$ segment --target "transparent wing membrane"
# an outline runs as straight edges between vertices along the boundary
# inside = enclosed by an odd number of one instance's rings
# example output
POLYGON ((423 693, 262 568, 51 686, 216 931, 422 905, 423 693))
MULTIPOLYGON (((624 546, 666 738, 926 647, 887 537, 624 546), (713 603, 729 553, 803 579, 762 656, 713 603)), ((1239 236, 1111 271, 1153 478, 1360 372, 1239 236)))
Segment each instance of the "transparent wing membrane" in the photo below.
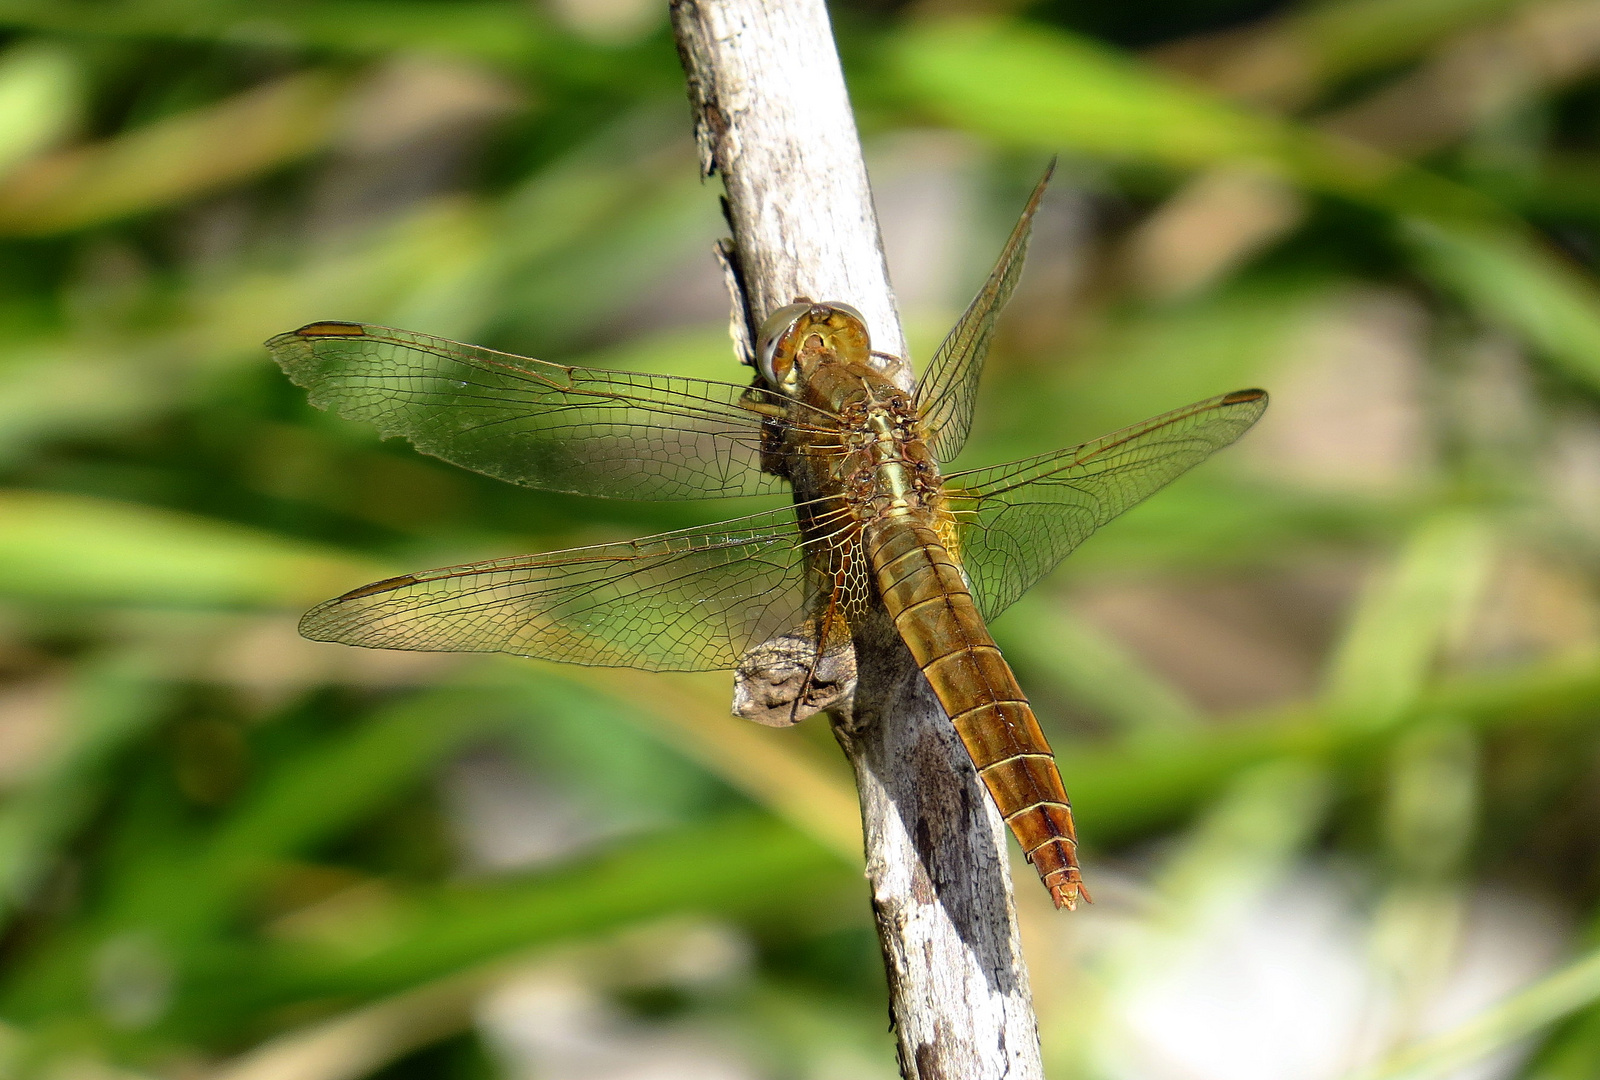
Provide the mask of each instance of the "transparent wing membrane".
POLYGON ((1268 396, 1261 390, 1243 390, 1196 403, 1079 446, 999 466, 952 474, 945 479, 948 505, 961 524, 960 553, 984 619, 993 619, 1100 527, 1241 436, 1265 410, 1268 396))
POLYGON ((845 579, 856 543, 854 531, 844 527, 821 534, 808 545, 801 537, 792 507, 699 528, 664 533, 636 540, 438 569, 380 581, 319 605, 302 618, 301 632, 309 638, 368 647, 428 651, 495 652, 595 666, 623 666, 654 670, 711 670, 732 668, 746 649, 805 622, 824 597, 845 579))
POLYGON ((474 471, 528 487, 616 498, 665 499, 752 495, 782 490, 782 480, 760 471, 763 423, 781 423, 741 406, 741 398, 759 404, 787 402, 777 395, 719 382, 659 375, 567 367, 403 331, 361 324, 319 323, 273 338, 267 346, 293 382, 307 389, 313 405, 374 424, 384 436, 403 436, 424 452, 474 471))
POLYGON ((953 460, 964 446, 970 430, 980 378, 999 315, 1012 294, 1024 264, 1033 218, 1056 165, 1053 160, 1034 190, 984 286, 937 349, 916 391, 915 401, 930 448, 941 463, 953 460))

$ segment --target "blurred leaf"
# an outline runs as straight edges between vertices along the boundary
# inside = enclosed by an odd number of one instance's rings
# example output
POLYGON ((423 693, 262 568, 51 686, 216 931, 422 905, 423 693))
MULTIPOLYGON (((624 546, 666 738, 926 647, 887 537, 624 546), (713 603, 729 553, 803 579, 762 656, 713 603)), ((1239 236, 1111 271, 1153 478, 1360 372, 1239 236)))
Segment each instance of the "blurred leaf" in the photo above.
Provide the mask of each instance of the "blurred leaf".
POLYGON ((351 732, 330 735, 259 780, 240 805, 203 838, 177 849, 139 852, 105 888, 105 894, 90 919, 50 941, 11 972, 6 997, 15 1014, 36 1017, 92 1007, 92 958, 105 942, 131 933, 147 936, 169 952, 181 980, 217 950, 219 932, 231 925, 280 863, 353 827, 417 780, 444 755, 487 730, 512 724, 522 709, 516 695, 449 688, 417 696, 377 713, 351 732))
POLYGON ((1396 742, 1391 757, 1383 823, 1390 854, 1403 873, 1434 880, 1454 876, 1469 849, 1477 821, 1480 800, 1479 747, 1469 732, 1448 719, 1422 723, 1396 742))
POLYGON ((4 178, 21 163, 65 138, 82 117, 84 88, 81 73, 73 54, 58 46, 29 42, 13 46, 0 57, 0 178, 4 178))
POLYGON ((113 430, 118 424, 167 406, 182 390, 163 368, 143 369, 137 363, 142 350, 132 343, 125 343, 120 354, 77 341, 48 339, 18 342, 0 352, 0 462, 12 463, 42 439, 113 430))
POLYGON ((40 30, 131 37, 166 37, 282 47, 308 47, 340 52, 365 53, 410 49, 450 52, 504 61, 525 59, 541 37, 529 6, 508 0, 467 0, 445 4, 408 2, 401 0, 49 0, 0 0, 0 24, 40 30))
POLYGON ((1590 1006, 1554 1035, 1522 1075, 1520 1080, 1592 1080, 1595 1073, 1595 1063, 1600 1060, 1600 1009, 1590 1006))
POLYGON ((1529 0, 1339 0, 1308 5, 1290 14, 1283 32, 1313 57, 1310 64, 1320 82, 1331 82, 1363 72, 1376 70, 1410 59, 1448 34, 1526 4, 1529 0))
POLYGON ((984 20, 925 20, 891 39, 890 66, 902 76, 908 93, 954 123, 1008 142, 1035 147, 1045 141, 1077 152, 1123 160, 1153 161, 1187 169, 1237 159, 1277 162, 1288 154, 1288 131, 1270 118, 1251 115, 1146 69, 1102 45, 1040 26, 984 20))
POLYGON ((1255 24, 1154 50, 1157 57, 1186 72, 1197 74, 1226 94, 1287 109, 1310 104, 1359 75, 1378 74, 1423 54, 1449 35, 1528 3, 1524 0, 1323 0, 1287 8, 1255 24))
POLYGON ((248 962, 257 976, 241 983, 231 966, 219 963, 213 980, 198 983, 180 1021, 209 1027, 289 1001, 338 997, 361 999, 391 993, 506 954, 609 931, 643 920, 683 911, 727 913, 780 922, 858 876, 831 854, 791 829, 763 819, 733 818, 631 839, 586 862, 525 880, 450 887, 413 897, 408 924, 393 946, 359 960, 327 956, 303 947, 250 951, 248 962))
POLYGON ((1420 509, 1349 498, 1320 497, 1215 475, 1226 467, 1226 461, 1216 461, 1179 480, 1095 534, 1056 571, 1061 581, 1088 580, 1113 572, 1212 571, 1273 563, 1275 555, 1296 546, 1323 550, 1350 550, 1403 533, 1409 514, 1420 509))
POLYGON ((491 690, 446 688, 432 691, 382 710, 356 730, 328 740, 315 753, 296 758, 262 781, 254 792, 224 821, 219 823, 194 869, 193 889, 236 888, 264 870, 271 861, 308 850, 346 829, 426 772, 427 767, 457 746, 490 730, 506 727, 520 718, 524 706, 516 695, 491 690))
POLYGON ((248 91, 217 104, 160 120, 97 144, 61 151, 16 169, 0 183, 0 232, 34 235, 79 228, 129 214, 147 211, 236 183, 309 153, 325 144, 332 135, 345 81, 328 74, 312 72, 292 76, 248 91))
POLYGON ((1155 883, 1163 897, 1167 930, 1202 919, 1219 908, 1226 909, 1239 897, 1262 892, 1287 870, 1316 831, 1329 804, 1331 787, 1327 773, 1304 760, 1285 759, 1254 766, 1233 778, 1212 807, 1207 810, 1162 869, 1155 883))
MULTIPOLYGON (((193 399, 210 371, 248 363, 270 364, 260 343, 272 335, 318 319, 343 318, 398 325, 472 341, 509 326, 520 338, 529 319, 540 325, 538 354, 547 359, 609 314, 633 302, 640 284, 681 253, 694 235, 710 235, 715 206, 703 198, 685 146, 670 151, 684 169, 663 171, 660 157, 645 156, 620 173, 586 159, 606 153, 622 136, 608 131, 566 161, 495 203, 442 199, 413 208, 336 245, 302 243, 288 265, 268 268, 255 261, 221 275, 211 268, 188 286, 178 318, 165 326, 125 328, 115 340, 80 332, 23 337, 0 351, 0 462, 22 456, 42 441, 115 429, 193 399), (619 279, 618 264, 626 265, 634 280, 619 279)), ((714 356, 727 359, 730 350, 721 345, 714 356)))
POLYGON ((1190 169, 1216 165, 1252 167, 1286 176, 1309 189, 1360 201, 1387 211, 1506 219, 1492 203, 1476 192, 1382 154, 1258 112, 1226 103, 1100 44, 1036 25, 972 19, 930 20, 917 23, 891 41, 890 64, 903 80, 906 93, 950 122, 1015 145, 1069 150, 1108 159, 1190 169))
POLYGON ((1415 1017, 1451 982, 1467 938, 1471 882, 1465 872, 1478 823, 1481 779, 1478 741, 1473 732, 1445 717, 1423 722, 1397 740, 1389 754, 1387 787, 1381 813, 1384 841, 1385 880, 1370 920, 1369 948, 1402 1017, 1415 1017))
POLYGON ((1600 388, 1600 295, 1591 276, 1576 266, 1498 232, 1467 227, 1442 228, 1431 222, 1416 220, 1407 222, 1401 232, 1433 277, 1464 300, 1472 309, 1522 335, 1530 344, 1561 367, 1568 377, 1591 388, 1600 388))
POLYGON ((317 250, 289 269, 272 272, 252 266, 239 273, 195 282, 186 296, 186 318, 155 330, 126 328, 114 341, 76 332, 16 341, 0 353, 0 461, 20 457, 49 439, 112 432, 195 399, 211 372, 247 364, 271 365, 261 342, 273 334, 318 318, 345 315, 388 322, 406 305, 424 305, 441 288, 454 290, 458 281, 483 263, 486 235, 482 217, 463 206, 448 203, 426 206, 335 251, 317 250))
MULTIPOLYGON (((990 390, 991 423, 1012 426, 1019 412, 1033 421, 1026 427, 1049 433, 1050 447, 1119 429, 1144 417, 1229 389, 1270 384, 1306 326, 1323 316, 1340 295, 1333 283, 1321 276, 1281 275, 1265 281, 1242 281, 1184 303, 1115 312, 1073 348, 1071 355, 1039 369, 1005 373, 990 390)), ((1220 456, 1216 468, 1226 469, 1234 454, 1220 456)))
POLYGON ((1420 263, 1485 311, 1594 386, 1600 386, 1600 290, 1571 274, 1556 256, 1499 207, 1478 192, 1365 148, 1218 102, 1096 44, 1039 27, 974 20, 927 21, 895 38, 890 59, 910 95, 955 125, 1047 153, 1064 147, 1091 155, 1185 169, 1228 164, 1275 170, 1310 190, 1365 204, 1411 226, 1443 255, 1449 242, 1472 259, 1463 270, 1431 256, 1420 263), (1508 297, 1496 297, 1489 273, 1504 273, 1512 286, 1508 297))
POLYGON ((238 526, 147 507, 55 493, 13 490, 0 492, 0 595, 32 601, 222 607, 300 607, 347 589, 352 582, 380 575, 378 568, 357 559, 238 526))
POLYGON ((1454 1028, 1408 1046, 1377 1065, 1348 1074, 1348 1080, 1416 1080, 1444 1076, 1511 1045, 1551 1023, 1600 998, 1600 951, 1579 959, 1454 1028))
POLYGON ((1331 760, 1364 770, 1403 732, 1446 715, 1483 730, 1581 730, 1600 703, 1600 663, 1588 659, 1500 675, 1451 679, 1428 689, 1383 729, 1330 721, 1332 716, 1302 707, 1172 736, 1160 742, 1141 742, 1116 748, 1060 743, 1056 748, 1084 836, 1107 843, 1174 822, 1220 790, 1234 776, 1256 764, 1293 756, 1331 760))
POLYGON ((504 965, 490 964, 410 989, 364 1007, 275 1036, 210 1073, 211 1080, 343 1080, 365 1076, 419 1048, 470 1026, 480 999, 505 974, 504 965))
POLYGON ((1183 695, 1113 639, 1071 611, 1060 598, 1042 596, 1037 592, 1026 595, 1011 608, 999 634, 1006 655, 1040 682, 1113 718, 1121 736, 1158 738, 1193 726, 1200 718, 1195 708, 1183 695))
POLYGON ((1328 713, 1341 722, 1370 727, 1383 727, 1399 717, 1428 683, 1442 647, 1459 630, 1479 598, 1491 568, 1492 535, 1484 522, 1466 514, 1445 514, 1426 519, 1417 528, 1391 570, 1371 580, 1330 663, 1324 693, 1328 713))
POLYGON ((6 794, 0 805, 0 923, 4 923, 27 898, 58 849, 92 812, 105 782, 104 774, 122 748, 160 721, 171 700, 170 689, 154 680, 141 661, 127 655, 84 664, 74 675, 63 713, 58 718, 60 743, 43 766, 6 794))
POLYGON ((591 686, 636 706, 639 722, 646 724, 679 751, 843 858, 855 863, 863 850, 857 799, 847 777, 821 769, 803 753, 798 732, 765 728, 729 715, 730 680, 724 672, 705 677, 680 676, 663 679, 654 674, 623 670, 571 667, 563 670, 564 678, 591 686))

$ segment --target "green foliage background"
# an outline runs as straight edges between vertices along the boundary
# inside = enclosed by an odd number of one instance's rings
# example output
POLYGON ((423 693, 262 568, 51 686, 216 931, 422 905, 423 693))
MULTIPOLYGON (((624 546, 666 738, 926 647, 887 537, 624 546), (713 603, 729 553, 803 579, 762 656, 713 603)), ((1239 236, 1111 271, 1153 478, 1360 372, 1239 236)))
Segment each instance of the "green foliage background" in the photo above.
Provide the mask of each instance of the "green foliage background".
MULTIPOLYGON (((658 531, 729 515, 726 506, 614 504, 518 490, 452 469, 308 407, 259 347, 268 335, 326 317, 381 322, 551 359, 738 380, 708 247, 721 232, 715 185, 699 182, 678 64, 658 5, 607 0, 0 0, 0 1068, 24 1076, 491 1076, 517 1071, 482 1011, 507 984, 540 980, 605 1003, 620 1046, 657 1030, 694 1030, 773 1078, 894 1075, 848 775, 822 724, 773 733, 727 718, 728 680, 359 652, 297 640, 293 618, 310 604, 386 573, 658 531), (540 845, 500 859, 474 838, 469 793, 509 770, 540 845)), ((1064 164, 986 386, 972 464, 1056 448, 1213 393, 1260 383, 1277 395, 1264 430, 1106 530, 994 628, 1049 724, 1080 818, 1099 909, 1161 921, 1307 860, 1344 868, 1401 996, 1427 984, 1428 956, 1458 947, 1462 909, 1479 886, 1514 883, 1569 915, 1580 954, 1600 891, 1600 611, 1600 287, 1600 9, 1578 0, 1326 0, 1316 4, 1012 3, 838 3, 834 15, 881 201, 907 249, 953 251, 947 283, 906 293, 908 326, 923 359, 978 280, 1047 156, 1064 164), (1328 325, 1380 338, 1298 368, 1328 325), (916 202, 923 175, 957 202, 916 202)), ((1465 1028, 1394 1052, 1368 1075, 1428 1075, 1531 1034, 1526 1078, 1600 1077, 1600 971, 1582 958, 1465 1028)), ((1095 1040, 1117 963, 1082 959, 1097 922, 1050 913, 1025 868, 1018 884, 1052 1075, 1105 1076, 1095 1040)))

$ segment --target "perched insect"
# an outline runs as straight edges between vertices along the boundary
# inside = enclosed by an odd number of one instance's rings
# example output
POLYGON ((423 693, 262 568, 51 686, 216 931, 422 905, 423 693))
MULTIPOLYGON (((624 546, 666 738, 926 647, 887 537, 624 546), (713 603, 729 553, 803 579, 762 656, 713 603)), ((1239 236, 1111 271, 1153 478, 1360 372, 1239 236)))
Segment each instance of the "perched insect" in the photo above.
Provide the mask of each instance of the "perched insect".
POLYGON ((1080 446, 995 467, 941 475, 967 439, 980 372, 999 313, 1014 289, 1045 182, 1041 180, 982 290, 937 351, 915 393, 905 394, 880 373, 862 316, 846 303, 800 300, 767 316, 756 343, 759 377, 755 386, 557 365, 378 326, 321 321, 271 339, 269 350, 314 404, 408 439, 423 452, 511 483, 623 500, 755 495, 792 488, 793 507, 636 540, 418 572, 364 586, 312 609, 300 625, 309 638, 377 648, 505 653, 589 665, 684 671, 734 668, 749 649, 785 634, 809 642, 814 658, 843 650, 864 614, 881 603, 945 709, 994 801, 1060 908, 1084 898, 1072 814, 1054 758, 1025 695, 985 626, 1096 529, 1240 436, 1266 408, 1266 393, 1244 389, 1193 404, 1080 446))

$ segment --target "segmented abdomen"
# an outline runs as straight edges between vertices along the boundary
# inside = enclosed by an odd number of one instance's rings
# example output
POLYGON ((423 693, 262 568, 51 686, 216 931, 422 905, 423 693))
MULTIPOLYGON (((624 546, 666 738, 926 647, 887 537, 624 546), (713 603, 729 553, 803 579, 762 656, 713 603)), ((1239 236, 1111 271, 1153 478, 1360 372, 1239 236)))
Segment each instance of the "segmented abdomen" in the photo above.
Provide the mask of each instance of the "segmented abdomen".
POLYGON ((1070 807, 1054 758, 1028 702, 989 633, 956 563, 933 528, 905 517, 892 517, 867 529, 866 543, 879 591, 898 630, 953 723, 992 798, 1051 893, 1057 907, 1073 907, 1084 892, 1076 858, 1076 838, 1070 807))

